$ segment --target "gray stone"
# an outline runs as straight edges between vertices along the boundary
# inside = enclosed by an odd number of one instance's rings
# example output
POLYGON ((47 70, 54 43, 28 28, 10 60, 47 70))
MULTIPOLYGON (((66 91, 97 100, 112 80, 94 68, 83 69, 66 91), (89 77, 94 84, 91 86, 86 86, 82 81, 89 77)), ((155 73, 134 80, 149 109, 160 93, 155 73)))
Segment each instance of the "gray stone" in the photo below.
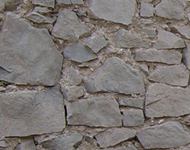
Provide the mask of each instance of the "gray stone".
POLYGON ((38 29, 31 26, 26 21, 11 13, 7 13, 1 36, 0 55, 0 80, 1 80, 17 84, 22 84, 27 85, 25 84, 36 85, 45 85, 49 86, 56 85, 59 81, 61 74, 62 64, 63 58, 57 49, 51 37, 46 29, 38 29))
POLYGON ((48 23, 53 24, 51 23, 55 22, 56 18, 54 17, 51 18, 40 14, 36 12, 32 12, 28 14, 25 16, 28 20, 29 20, 33 22, 41 24, 42 23, 48 23))
POLYGON ((120 97, 119 100, 119 105, 124 106, 133 107, 143 109, 144 105, 144 99, 142 98, 130 98, 120 97))
POLYGON ((65 127, 65 122, 63 104, 63 99, 62 95, 58 89, 56 88, 51 88, 37 93, 35 92, 20 92, 6 93, 0 94, 0 111, 1 109, 0 118, 0 137, 6 136, 4 137, 21 136, 26 136, 42 134, 47 133, 58 132, 62 131, 65 127))
POLYGON ((100 1, 95 0, 91 0, 90 10, 92 11, 93 15, 101 19, 106 19, 104 20, 112 21, 118 23, 125 24, 123 25, 128 25, 132 23, 132 20, 136 12, 137 4, 136 5, 136 0, 124 0, 126 1, 121 0, 117 0, 117 2, 114 0, 98 0, 100 1))
POLYGON ((75 100, 83 96, 84 94, 84 88, 80 86, 71 86, 67 87, 62 87, 61 90, 63 94, 64 98, 65 99, 69 101, 75 100))
POLYGON ((187 47, 184 49, 183 50, 183 61, 189 71, 190 69, 190 43, 186 43, 187 47))
POLYGON ((98 53, 102 48, 106 47, 108 43, 105 38, 103 34, 101 33, 97 33, 99 34, 95 34, 95 35, 90 37, 86 42, 85 44, 95 53, 98 53))
POLYGON ((155 13, 157 16, 169 19, 175 19, 179 20, 184 18, 184 14, 185 14, 184 10, 186 6, 186 1, 184 0, 163 0, 156 6, 155 11, 155 13))
POLYGON ((127 94, 138 93, 142 94, 145 92, 144 83, 143 79, 139 71, 131 66, 120 59, 116 57, 111 57, 106 60, 102 66, 101 66, 97 69, 89 76, 87 80, 84 81, 84 85, 88 92, 93 93, 102 91, 107 92, 111 92, 127 94))
POLYGON ((82 0, 70 0, 71 2, 71 4, 80 4, 78 5, 83 4, 84 4, 84 1, 82 0))
POLYGON ((115 128, 113 129, 109 129, 100 133, 95 136, 95 137, 97 140, 97 142, 101 148, 103 148, 113 146, 118 144, 122 142, 135 137, 136 133, 136 131, 131 129, 123 128, 115 128))
POLYGON ((153 4, 148 3, 144 2, 141 2, 140 16, 141 15, 143 17, 152 17, 154 14, 154 9, 153 4))
POLYGON ((75 70, 72 66, 69 71, 69 82, 71 86, 78 85, 82 82, 83 78, 83 76, 76 71, 78 70, 75 70))
POLYGON ((85 125, 93 127, 110 127, 121 126, 122 124, 121 120, 121 116, 118 103, 114 100, 103 97, 93 97, 95 98, 85 99, 76 102, 70 103, 68 103, 67 108, 68 115, 67 116, 68 124, 71 125, 85 125))
POLYGON ((76 43, 68 46, 64 49, 63 53, 65 58, 69 59, 70 60, 81 63, 93 60, 97 58, 93 53, 80 42, 78 43, 76 43))
POLYGON ((156 32, 156 28, 152 28, 145 30, 145 31, 149 38, 153 39, 154 38, 157 36, 156 32))
POLYGON ((20 144, 16 146, 18 147, 15 148, 15 150, 36 150, 36 147, 32 138, 27 138, 29 139, 22 139, 20 144))
POLYGON ((55 4, 55 0, 32 0, 32 2, 33 4, 42 6, 54 8, 55 4))
POLYGON ((154 22, 150 19, 141 18, 140 20, 142 24, 143 23, 145 25, 149 25, 153 23, 154 22))
POLYGON ((171 117, 182 116, 188 114, 190 114, 190 110, 189 107, 190 103, 189 98, 190 100, 189 92, 190 94, 190 89, 188 88, 173 87, 163 84, 155 83, 157 84, 150 85, 148 88, 146 96, 146 107, 145 105, 146 111, 146 116, 151 118, 156 117, 164 117, 173 116, 171 117))
POLYGON ((36 6, 33 11, 39 13, 44 14, 52 12, 52 10, 46 7, 40 7, 36 6))
POLYGON ((56 0, 56 3, 59 5, 66 5, 64 4, 68 5, 71 4, 71 0, 56 0))
POLYGON ((180 123, 172 121, 168 122, 167 122, 160 125, 156 125, 151 127, 148 127, 137 133, 137 136, 140 142, 143 146, 146 149, 171 148, 179 147, 188 144, 190 141, 190 135, 188 131, 186 131, 180 123))
POLYGON ((141 70, 147 75, 149 74, 149 69, 147 65, 142 63, 140 64, 138 64, 141 70))
POLYGON ((19 5, 23 3, 23 0, 0 0, 0 10, 2 11, 3 10, 8 11, 12 11, 16 10, 19 5))
POLYGON ((154 62, 158 63, 173 64, 179 64, 181 63, 182 55, 180 52, 173 50, 163 50, 149 49, 145 50, 143 49, 139 49, 135 51, 135 60, 138 61, 154 62))
POLYGON ((117 33, 114 39, 114 40, 116 47, 123 48, 148 48, 150 45, 151 44, 149 40, 143 38, 139 35, 136 33, 134 33, 130 31, 128 31, 124 29, 120 29, 117 33))
POLYGON ((169 49, 180 48, 184 48, 185 46, 185 44, 183 40, 172 33, 164 30, 158 30, 158 38, 154 45, 154 48, 159 49, 169 49))
POLYGON ((190 22, 190 13, 186 14, 188 15, 188 19, 190 22))
POLYGON ((172 30, 179 32, 182 36, 188 39, 190 39, 190 26, 172 26, 172 30))
POLYGON ((6 142, 4 141, 0 141, 0 147, 4 148, 8 146, 6 142))
POLYGON ((78 41, 78 40, 80 37, 90 33, 91 29, 87 26, 86 25, 81 23, 78 18, 75 12, 71 11, 67 9, 63 9, 63 11, 60 11, 59 15, 55 24, 52 31, 52 35, 58 38, 60 38, 64 40, 71 41, 78 41))
POLYGON ((140 126, 144 124, 144 115, 142 110, 138 109, 131 109, 123 111, 123 125, 126 126, 131 127, 136 126, 140 126))
POLYGON ((50 140, 46 141, 42 143, 42 147, 46 149, 47 150, 74 150, 82 141, 83 136, 81 134, 77 133, 71 133, 73 134, 66 135, 62 134, 64 135, 60 135, 50 140))
POLYGON ((129 147, 121 146, 123 147, 119 147, 109 148, 105 148, 102 150, 137 150, 134 146, 132 147, 133 146, 129 147))

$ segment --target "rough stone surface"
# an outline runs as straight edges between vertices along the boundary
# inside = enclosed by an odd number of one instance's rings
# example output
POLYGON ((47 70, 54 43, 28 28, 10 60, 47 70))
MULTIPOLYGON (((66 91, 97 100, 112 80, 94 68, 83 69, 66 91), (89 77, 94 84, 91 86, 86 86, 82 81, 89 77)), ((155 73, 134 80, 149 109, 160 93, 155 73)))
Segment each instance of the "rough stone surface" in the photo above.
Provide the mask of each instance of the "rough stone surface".
POLYGON ((33 139, 29 138, 31 139, 27 138, 29 139, 24 139, 20 141, 22 142, 18 145, 17 146, 15 149, 16 150, 36 150, 36 147, 34 143, 33 139))
POLYGON ((137 61, 154 62, 158 63, 173 64, 179 64, 181 63, 182 55, 180 52, 173 50, 163 50, 149 49, 145 50, 143 49, 139 49, 135 51, 135 60, 137 61))
POLYGON ((71 86, 78 85, 82 82, 83 78, 83 76, 76 71, 78 70, 75 70, 72 66, 69 71, 69 82, 71 86))
POLYGON ((153 4, 148 3, 144 2, 141 2, 140 16, 141 15, 143 17, 152 17, 154 14, 154 9, 153 4))
POLYGON ((187 47, 184 49, 183 50, 183 61, 189 71, 190 69, 190 43, 186 43, 187 47))
POLYGON ((38 93, 30 92, 20 92, 8 93, 0 94, 0 111, 1 109, 0 118, 0 137, 5 136, 5 137, 14 136, 26 136, 40 134, 55 132, 58 132, 63 130, 65 126, 65 122, 63 106, 63 98, 59 90, 55 88, 50 88, 50 89, 42 91, 38 93))
POLYGON ((130 98, 120 97, 119 100, 119 105, 124 106, 133 107, 143 109, 144 103, 144 99, 142 98, 130 98))
POLYGON ((174 65, 172 66, 157 66, 155 70, 148 76, 148 79, 155 82, 164 83, 169 85, 182 86, 187 86, 189 81, 189 72, 184 65, 174 65))
POLYGON ((76 102, 70 103, 68 103, 67 107, 68 117, 67 115, 68 124, 71 125, 85 125, 93 127, 110 127, 121 126, 121 115, 119 109, 118 103, 114 100, 103 97, 93 97, 95 98, 81 100, 76 102))
POLYGON ((78 5, 83 4, 84 4, 84 1, 82 0, 70 0, 71 2, 71 4, 80 4, 78 5))
POLYGON ((8 146, 6 142, 4 141, 0 141, 0 148, 4 148, 8 146))
POLYGON ((44 14, 52 12, 52 10, 46 7, 42 7, 36 6, 33 11, 39 13, 44 14))
POLYGON ((185 13, 186 1, 184 0, 179 0, 181 1, 175 0, 163 0, 156 6, 155 10, 155 14, 158 16, 169 19, 175 19, 179 20, 184 18, 185 13))
POLYGON ((90 33, 91 29, 87 26, 86 25, 81 23, 78 18, 76 14, 73 12, 67 9, 62 9, 64 10, 60 11, 59 15, 52 31, 52 35, 58 38, 69 41, 77 41, 80 37, 90 33))
POLYGON ((80 42, 78 43, 76 43, 66 47, 63 52, 65 58, 66 58, 73 61, 81 63, 96 59, 97 57, 87 48, 80 42))
POLYGON ((120 29, 117 33, 114 39, 114 40, 116 47, 123 48, 148 48, 150 45, 150 41, 146 39, 139 37, 141 36, 136 33, 134 33, 130 31, 128 31, 124 29, 120 29))
POLYGON ((1 37, 0 52, 0 67, 1 65, 0 74, 0 80, 1 80, 17 84, 43 85, 51 86, 57 84, 60 78, 63 58, 56 48, 51 38, 51 37, 46 29, 38 29, 31 26, 25 21, 17 16, 11 13, 7 13, 5 22, 3 28, 1 37))
POLYGON ((188 131, 186 131, 180 123, 172 121, 168 122, 166 122, 160 125, 156 125, 151 127, 148 127, 137 133, 137 136, 141 143, 145 149, 149 149, 166 148, 170 148, 182 146, 188 144, 190 141, 190 135, 188 131))
POLYGON ((71 0, 56 0, 56 3, 60 5, 67 4, 65 5, 71 4, 71 0))
POLYGON ((55 0, 32 0, 32 3, 38 5, 48 7, 54 8, 55 2, 55 0))
POLYGON ((172 26, 172 30, 179 32, 182 36, 188 39, 190 39, 190 26, 172 26))
POLYGON ((131 138, 134 138, 136 134, 136 131, 131 129, 123 128, 117 128, 113 129, 109 129, 100 133, 94 137, 97 139, 97 142, 101 148, 103 148, 113 146, 117 144, 127 140, 131 138))
POLYGON ((96 71, 92 73, 85 82, 85 86, 88 92, 94 93, 99 91, 112 92, 127 94, 138 93, 143 94, 144 92, 144 82, 142 77, 139 71, 134 68, 130 65, 125 63, 125 62, 120 59, 116 57, 110 57, 112 58, 108 58, 101 67, 95 70, 96 71))
POLYGON ((185 44, 183 40, 172 33, 164 30, 158 30, 158 38, 154 45, 154 48, 159 49, 169 49, 180 48, 184 48, 185 46, 185 44))
POLYGON ((184 88, 177 87, 173 87, 163 84, 156 83, 149 86, 148 89, 146 96, 146 116, 149 117, 153 118, 154 117, 160 117, 177 116, 181 116, 190 113, 189 105, 190 105, 189 99, 189 95, 190 89, 188 88, 184 89, 184 88))

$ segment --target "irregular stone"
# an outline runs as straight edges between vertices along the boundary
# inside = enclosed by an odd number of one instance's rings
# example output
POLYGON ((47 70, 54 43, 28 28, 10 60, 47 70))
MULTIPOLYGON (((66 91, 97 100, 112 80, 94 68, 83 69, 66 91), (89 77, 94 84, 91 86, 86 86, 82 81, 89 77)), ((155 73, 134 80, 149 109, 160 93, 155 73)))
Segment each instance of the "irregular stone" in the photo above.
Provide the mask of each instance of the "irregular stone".
POLYGON ((56 0, 56 3, 61 5, 62 4, 67 4, 67 5, 71 4, 71 1, 69 0, 56 0))
POLYGON ((145 17, 151 17, 155 14, 152 13, 154 13, 154 9, 153 4, 148 3, 144 2, 141 2, 140 16, 145 17))
POLYGON ((63 99, 62 95, 58 89, 56 88, 51 88, 37 93, 33 92, 20 92, 6 93, 0 94, 0 111, 1 109, 0 118, 0 137, 1 137, 24 136, 36 135, 55 132, 59 132, 63 130, 65 127, 65 122, 63 106, 63 99))
POLYGON ((60 150, 74 150, 82 141, 83 136, 81 134, 77 133, 73 133, 69 135, 60 135, 55 138, 52 139, 44 142, 42 143, 42 147, 46 149, 47 150, 53 150, 51 149, 60 150))
POLYGON ((33 27, 23 19, 22 19, 15 15, 11 13, 7 13, 1 37, 0 52, 0 80, 1 80, 17 84, 42 85, 52 86, 57 84, 60 78, 61 74, 62 64, 63 58, 57 49, 51 37, 46 29, 38 29, 33 27))
POLYGON ((117 2, 114 0, 98 0, 100 1, 95 0, 91 0, 90 9, 95 17, 97 17, 101 19, 106 19, 104 20, 112 21, 118 23, 125 24, 123 25, 128 25, 132 23, 132 20, 136 12, 137 5, 136 0, 124 0, 126 1, 121 0, 117 0, 117 2))
POLYGON ((52 10, 46 7, 40 7, 36 6, 34 9, 34 13, 35 12, 39 13, 44 14, 52 12, 52 10))
POLYGON ((157 66, 156 68, 147 78, 151 81, 162 83, 169 84, 167 85, 183 86, 187 86, 189 81, 189 74, 190 76, 189 72, 184 65, 174 65, 172 66, 157 66))
POLYGON ((79 43, 75 43, 66 47, 63 52, 64 57, 70 60, 81 63, 93 60, 97 58, 92 52, 88 49, 80 42, 79 43))
POLYGON ((174 30, 178 32, 184 37, 188 39, 190 39, 190 26, 172 26, 172 30, 174 30))
POLYGON ((82 82, 83 78, 83 76, 76 71, 78 70, 75 70, 72 66, 69 71, 69 82, 71 86, 78 85, 82 82))
POLYGON ((8 11, 12 11, 16 10, 18 6, 22 3, 23 3, 23 0, 1 0, 0 3, 0 10, 2 11, 3 10, 8 11))
POLYGON ((122 142, 135 137, 136 133, 136 131, 131 129, 123 128, 115 128, 113 129, 109 129, 100 133, 95 136, 95 137, 97 141, 97 142, 101 148, 103 148, 113 146, 118 144, 122 142))
POLYGON ((145 25, 149 25, 153 23, 154 22, 150 19, 141 18, 140 20, 142 24, 143 23, 145 25))
POLYGON ((30 138, 26 139, 22 139, 20 144, 16 146, 18 147, 15 148, 15 150, 36 150, 36 147, 34 143, 33 139, 28 139, 30 138))
POLYGON ((71 41, 71 42, 79 40, 80 37, 90 33, 91 29, 87 26, 86 25, 81 23, 78 18, 75 12, 71 11, 67 9, 63 9, 63 11, 60 11, 59 15, 55 24, 52 31, 52 35, 58 38, 60 38, 64 40, 71 41))
POLYGON ((149 40, 143 38, 139 35, 135 33, 133 33, 130 31, 128 31, 124 29, 120 29, 117 33, 114 39, 114 40, 116 47, 123 48, 148 48, 150 45, 151 44, 149 40))
POLYGON ((188 19, 190 22, 190 13, 186 14, 188 15, 188 19))
POLYGON ((102 150, 137 150, 134 146, 132 147, 133 146, 129 147, 122 146, 122 147, 106 148, 102 150))
POLYGON ((147 65, 145 64, 141 64, 143 63, 139 64, 138 64, 141 70, 147 75, 149 74, 149 70, 147 65))
POLYGON ((185 44, 183 40, 172 33, 164 30, 158 30, 158 38, 154 45, 154 48, 159 49, 169 49, 180 48, 184 48, 185 46, 185 44))
POLYGON ((4 148, 8 146, 6 142, 4 141, 0 141, 0 147, 3 147, 4 148))
POLYGON ((179 20, 184 18, 185 13, 184 10, 186 6, 186 1, 184 0, 176 1, 178 0, 163 0, 156 6, 155 11, 155 13, 157 16, 169 19, 175 19, 179 20))
POLYGON ((102 91, 107 92, 111 92, 127 94, 138 93, 142 94, 145 92, 143 79, 139 71, 131 66, 120 59, 116 57, 111 57, 106 60, 102 66, 101 66, 97 69, 89 76, 87 80, 84 81, 84 85, 87 91, 91 93, 99 92, 102 91))
POLYGON ((188 114, 190 114, 190 108, 189 110, 190 100, 189 102, 190 97, 189 95, 190 89, 188 88, 173 87, 163 84, 156 83, 148 87, 147 93, 146 96, 146 116, 151 118, 155 117, 159 117, 178 116, 182 116, 188 114))
POLYGON ((63 94, 64 98, 65 99, 69 101, 75 100, 83 96, 84 94, 84 88, 80 86, 72 86, 68 87, 62 87, 61 90, 63 94))
POLYGON ((70 0, 71 2, 71 4, 80 4, 78 5, 83 4, 84 4, 84 1, 82 0, 70 0))
POLYGON ((68 115, 67 116, 68 124, 71 125, 85 125, 93 127, 111 127, 120 126, 122 125, 121 120, 121 116, 118 104, 115 100, 110 99, 103 97, 93 97, 95 98, 85 99, 76 102, 70 103, 68 103, 67 108, 68 115))
POLYGON ((145 31, 148 36, 148 37, 152 39, 156 37, 156 28, 152 28, 148 29, 145 31))
POLYGON ((85 44, 95 53, 98 53, 102 48, 106 47, 108 43, 105 38, 103 34, 101 33, 99 33, 91 37, 87 40, 85 44))
POLYGON ((183 50, 183 61, 189 71, 190 69, 190 43, 186 43, 187 47, 184 49, 183 50))
POLYGON ((139 49, 135 51, 135 60, 138 61, 155 62, 159 63, 172 64, 179 64, 181 63, 182 55, 180 52, 173 50, 163 50, 149 49, 145 50, 143 49, 139 49))
POLYGON ((186 131, 180 123, 172 121, 168 122, 166 122, 160 125, 156 125, 151 127, 148 127, 137 133, 137 137, 142 145, 145 149, 154 149, 169 148, 173 148, 182 146, 188 144, 190 141, 190 135, 188 131, 186 131))
POLYGON ((55 4, 55 0, 32 0, 32 2, 33 4, 42 6, 54 8, 55 4))
POLYGON ((132 107, 143 109, 144 105, 144 99, 142 98, 130 98, 120 97, 119 100, 119 105, 123 106, 127 106, 132 107))
POLYGON ((144 115, 142 110, 138 109, 131 109, 123 111, 123 125, 126 126, 131 127, 136 126, 140 126, 144 124, 144 115))

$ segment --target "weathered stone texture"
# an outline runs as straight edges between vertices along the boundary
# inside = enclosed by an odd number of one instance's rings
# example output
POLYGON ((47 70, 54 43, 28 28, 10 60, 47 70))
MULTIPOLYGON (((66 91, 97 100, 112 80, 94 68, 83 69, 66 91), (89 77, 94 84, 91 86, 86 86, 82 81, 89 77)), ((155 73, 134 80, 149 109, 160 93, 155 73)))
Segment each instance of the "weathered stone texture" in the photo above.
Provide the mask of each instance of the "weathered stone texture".
POLYGON ((143 17, 152 17, 154 14, 154 9, 153 4, 148 3, 144 2, 141 2, 140 16, 141 15, 143 17))
POLYGON ((55 0, 32 0, 33 5, 34 4, 43 6, 48 7, 54 8, 55 2, 55 0))
POLYGON ((122 97, 120 98, 119 99, 119 103, 121 106, 125 106, 139 108, 143 109, 144 103, 144 99, 142 98, 128 98, 122 97))
POLYGON ((183 50, 183 61, 189 71, 190 69, 190 43, 186 43, 187 47, 184 49, 183 50))
POLYGON ((83 79, 83 76, 76 71, 78 70, 75 70, 72 66, 69 71, 69 82, 71 86, 77 85, 81 83, 83 79))
POLYGON ((172 30, 179 32, 182 36, 188 39, 190 39, 190 26, 172 26, 172 30))
POLYGON ((15 148, 15 150, 36 150, 36 145, 35 147, 34 140, 31 138, 25 138, 27 139, 22 139, 20 144, 16 146, 18 147, 15 148))

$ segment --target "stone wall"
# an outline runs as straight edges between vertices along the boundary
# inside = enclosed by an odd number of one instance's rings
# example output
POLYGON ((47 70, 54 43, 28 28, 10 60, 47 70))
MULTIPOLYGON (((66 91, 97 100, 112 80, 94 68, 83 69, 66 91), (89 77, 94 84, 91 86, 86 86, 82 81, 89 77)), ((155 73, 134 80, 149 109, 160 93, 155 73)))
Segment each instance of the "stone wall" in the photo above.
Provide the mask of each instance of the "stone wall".
POLYGON ((189 81, 190 59, 190 0, 83 0, 0 0, 1 35, 0 51, 0 150, 110 150, 142 150, 149 149, 190 150, 190 94, 189 81))

